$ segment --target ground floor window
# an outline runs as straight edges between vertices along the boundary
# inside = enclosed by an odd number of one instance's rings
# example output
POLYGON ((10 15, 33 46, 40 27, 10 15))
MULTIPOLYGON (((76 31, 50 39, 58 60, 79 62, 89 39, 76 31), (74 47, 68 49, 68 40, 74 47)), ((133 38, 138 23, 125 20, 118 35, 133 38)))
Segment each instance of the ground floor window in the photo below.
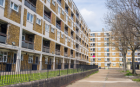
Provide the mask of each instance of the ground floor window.
POLYGON ((7 57, 8 53, 6 52, 0 52, 0 62, 7 62, 7 57))
POLYGON ((33 63, 33 56, 29 56, 28 61, 28 63, 33 63))

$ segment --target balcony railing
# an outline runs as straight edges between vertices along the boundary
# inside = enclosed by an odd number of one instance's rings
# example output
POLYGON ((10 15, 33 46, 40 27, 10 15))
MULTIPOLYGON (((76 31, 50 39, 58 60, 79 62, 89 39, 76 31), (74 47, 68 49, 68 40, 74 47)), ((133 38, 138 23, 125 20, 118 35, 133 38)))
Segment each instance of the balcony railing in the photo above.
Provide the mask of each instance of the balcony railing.
POLYGON ((68 55, 66 51, 64 54, 65 57, 68 57, 68 55))
POLYGON ((56 22, 56 27, 60 30, 61 30, 61 26, 57 23, 56 22))
POLYGON ((45 46, 43 46, 43 52, 50 53, 50 48, 45 46))
POLYGON ((71 54, 70 57, 73 58, 73 54, 71 54))
POLYGON ((63 32, 66 32, 64 33, 68 35, 68 33, 66 30, 63 32))
POLYGON ((22 47, 25 48, 30 49, 34 49, 34 43, 29 41, 22 41, 22 47))
POLYGON ((25 0, 25 6, 26 6, 35 12, 36 12, 36 6, 29 1, 27 0, 25 0))
POLYGON ((56 48, 55 53, 56 55, 60 55, 60 50, 57 50, 56 48))
POLYGON ((68 10, 66 9, 65 10, 65 11, 68 15, 68 10))
POLYGON ((72 40, 73 38, 73 36, 71 35, 72 40))
POLYGON ((6 43, 6 36, 8 35, 1 33, 0 34, 0 43, 6 43))
POLYGON ((57 0, 58 3, 61 7, 61 1, 59 0, 57 0))
POLYGON ((51 23, 51 21, 50 17, 46 14, 44 14, 44 19, 51 23))

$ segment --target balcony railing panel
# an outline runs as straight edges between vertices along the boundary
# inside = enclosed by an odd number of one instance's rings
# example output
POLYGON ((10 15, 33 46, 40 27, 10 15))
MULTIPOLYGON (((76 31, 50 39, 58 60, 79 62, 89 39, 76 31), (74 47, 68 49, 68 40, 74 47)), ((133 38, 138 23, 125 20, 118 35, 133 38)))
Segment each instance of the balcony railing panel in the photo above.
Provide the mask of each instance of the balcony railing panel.
POLYGON ((56 27, 60 30, 61 30, 61 26, 57 23, 56 22, 56 27))
POLYGON ((0 33, 0 43, 6 43, 6 34, 0 33))
POLYGON ((57 50, 56 48, 55 53, 56 55, 60 55, 60 50, 57 50))
POLYGON ((26 0, 25 1, 25 6, 26 6, 35 12, 36 12, 36 6, 31 3, 30 1, 26 0))
POLYGON ((44 14, 44 19, 51 23, 51 21, 50 17, 46 14, 44 14))
POLYGON ((32 49, 34 48, 34 46, 33 42, 26 41, 22 41, 22 46, 23 48, 32 49))
POLYGON ((43 52, 50 53, 50 48, 45 46, 43 46, 43 52))

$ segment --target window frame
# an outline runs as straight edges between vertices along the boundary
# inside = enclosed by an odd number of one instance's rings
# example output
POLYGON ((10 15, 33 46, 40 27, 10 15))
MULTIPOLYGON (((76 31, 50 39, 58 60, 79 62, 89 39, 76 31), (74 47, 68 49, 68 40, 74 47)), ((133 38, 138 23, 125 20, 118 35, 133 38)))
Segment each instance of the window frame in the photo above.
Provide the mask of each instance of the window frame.
POLYGON ((28 63, 33 63, 33 57, 34 56, 30 55, 28 57, 28 63), (32 60, 32 61, 31 62, 31 60, 32 60))
POLYGON ((53 34, 55 30, 53 30, 55 29, 51 27, 51 31, 53 34))
POLYGON ((52 0, 52 3, 55 7, 55 2, 56 1, 52 0))
POLYGON ((45 31, 48 32, 50 32, 50 26, 51 25, 45 24, 45 31), (47 25, 48 27, 49 29, 47 29, 47 25), (48 30, 49 31, 47 31, 47 30, 48 30))
POLYGON ((3 0, 3 7, 1 4, 0 7, 5 8, 5 0, 3 0))
POLYGON ((18 5, 11 1, 10 4, 10 8, 15 11, 18 12, 19 12, 19 6, 18 5), (17 6, 17 10, 14 9, 15 4, 17 6), (11 3, 13 3, 13 6, 11 8, 11 3))
POLYGON ((27 21, 33 24, 34 17, 33 14, 32 14, 28 12, 27 13, 27 21), (30 14, 29 17, 29 21, 28 18, 28 14, 30 14), (33 17, 31 22, 31 15, 33 17))
POLYGON ((39 25, 41 25, 41 19, 37 18, 36 19, 36 23, 39 25), (40 24, 39 22, 40 20, 40 24))

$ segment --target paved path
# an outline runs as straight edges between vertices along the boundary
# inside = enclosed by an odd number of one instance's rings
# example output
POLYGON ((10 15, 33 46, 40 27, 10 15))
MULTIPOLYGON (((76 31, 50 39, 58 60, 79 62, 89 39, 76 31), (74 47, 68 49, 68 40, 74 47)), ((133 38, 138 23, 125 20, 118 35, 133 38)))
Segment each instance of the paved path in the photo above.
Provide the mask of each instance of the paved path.
POLYGON ((113 69, 115 70, 111 69, 107 70, 102 69, 100 70, 99 71, 99 72, 84 79, 78 81, 66 87, 140 87, 140 83, 134 82, 130 79, 126 77, 121 73, 117 70, 113 69))

